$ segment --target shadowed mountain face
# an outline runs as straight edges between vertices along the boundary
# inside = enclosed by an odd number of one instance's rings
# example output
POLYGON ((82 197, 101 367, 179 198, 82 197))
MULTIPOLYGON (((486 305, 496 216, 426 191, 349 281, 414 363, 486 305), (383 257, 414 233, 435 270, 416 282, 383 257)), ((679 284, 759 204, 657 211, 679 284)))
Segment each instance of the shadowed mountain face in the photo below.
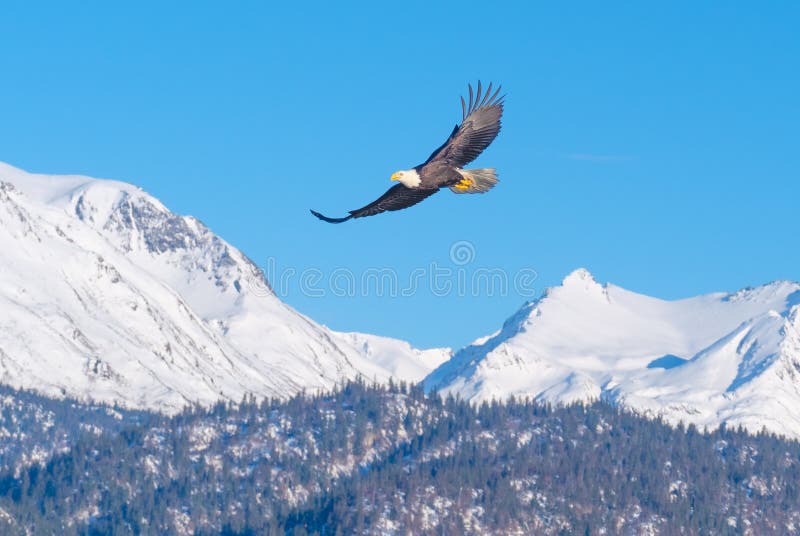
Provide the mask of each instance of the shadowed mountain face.
POLYGON ((669 354, 656 359, 647 364, 647 368, 652 368, 671 369, 682 365, 688 362, 688 360, 669 354))
POLYGON ((601 285, 585 270, 578 270, 566 277, 561 286, 547 290, 541 298, 524 306, 506 322, 499 332, 460 351, 426 378, 426 388, 455 394, 476 401, 519 396, 564 403, 604 398, 649 416, 661 416, 674 423, 681 421, 716 427, 722 422, 741 424, 755 432, 762 428, 800 438, 800 417, 791 409, 800 407, 800 306, 798 300, 800 285, 790 282, 778 282, 729 294, 719 293, 670 302, 640 295, 609 284, 601 285))
POLYGON ((287 396, 303 390, 323 389, 357 376, 384 381, 390 376, 416 382, 450 355, 448 350, 417 351, 404 342, 367 335, 335 333, 291 309, 272 293, 260 270, 245 256, 192 217, 174 215, 156 199, 130 184, 75 176, 35 176, 0 163, 0 270, 3 274, 0 286, 0 381, 11 386, 34 389, 53 396, 65 394, 141 408, 172 412, 194 401, 206 404, 222 399, 240 400, 248 392, 260 396, 287 396))

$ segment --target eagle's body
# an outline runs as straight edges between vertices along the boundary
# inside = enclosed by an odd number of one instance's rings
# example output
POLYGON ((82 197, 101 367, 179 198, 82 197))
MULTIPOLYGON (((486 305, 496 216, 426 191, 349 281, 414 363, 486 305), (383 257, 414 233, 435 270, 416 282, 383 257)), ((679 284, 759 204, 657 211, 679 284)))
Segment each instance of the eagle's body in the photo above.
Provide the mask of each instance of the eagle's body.
POLYGON ((456 126, 444 144, 433 152, 425 162, 411 169, 395 172, 390 178, 399 182, 375 201, 359 209, 351 211, 345 218, 330 218, 312 210, 314 216, 331 223, 340 223, 350 219, 374 215, 386 211, 401 210, 420 202, 443 188, 448 188, 455 193, 485 193, 498 182, 494 168, 466 170, 462 167, 473 161, 496 137, 500 130, 504 96, 498 97, 500 87, 493 95, 491 83, 485 94, 481 95, 481 85, 479 81, 475 95, 469 85, 469 103, 462 98, 462 123, 456 126))

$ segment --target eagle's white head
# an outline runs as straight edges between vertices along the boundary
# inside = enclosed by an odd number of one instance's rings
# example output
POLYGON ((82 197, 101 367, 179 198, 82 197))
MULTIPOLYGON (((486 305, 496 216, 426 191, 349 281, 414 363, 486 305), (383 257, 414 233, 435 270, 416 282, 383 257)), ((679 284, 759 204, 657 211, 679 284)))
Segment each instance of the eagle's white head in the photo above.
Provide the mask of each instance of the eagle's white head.
POLYGON ((415 188, 419 186, 422 180, 416 170, 412 169, 410 170, 401 170, 396 172, 391 175, 391 181, 398 181, 408 188, 415 188))

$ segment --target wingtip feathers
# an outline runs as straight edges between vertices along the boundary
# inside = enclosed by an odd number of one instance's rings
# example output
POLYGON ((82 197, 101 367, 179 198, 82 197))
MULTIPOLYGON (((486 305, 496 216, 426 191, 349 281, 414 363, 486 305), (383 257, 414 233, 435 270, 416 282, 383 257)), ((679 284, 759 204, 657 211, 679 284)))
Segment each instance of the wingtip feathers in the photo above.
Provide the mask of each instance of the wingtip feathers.
POLYGON ((461 97, 462 109, 462 120, 466 119, 474 111, 481 108, 495 106, 503 106, 503 101, 506 95, 504 94, 498 98, 498 96, 503 86, 498 85, 492 94, 493 84, 490 82, 484 93, 481 81, 478 80, 476 91, 474 93, 471 83, 468 83, 468 102, 466 102, 463 96, 461 97))
POLYGON ((347 221, 353 217, 352 214, 346 217, 340 218, 332 218, 325 216, 318 212, 310 209, 311 214, 323 221, 336 224, 341 223, 347 221))

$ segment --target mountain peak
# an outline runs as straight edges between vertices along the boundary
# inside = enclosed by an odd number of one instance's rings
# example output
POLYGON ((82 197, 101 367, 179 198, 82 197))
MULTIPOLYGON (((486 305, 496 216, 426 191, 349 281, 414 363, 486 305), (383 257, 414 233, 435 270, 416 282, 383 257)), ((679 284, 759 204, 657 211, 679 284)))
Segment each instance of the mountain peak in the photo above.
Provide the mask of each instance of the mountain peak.
POLYGON ((574 270, 563 279, 562 286, 570 286, 577 285, 584 286, 592 283, 597 284, 596 280, 589 270, 585 268, 579 268, 574 270))
POLYGON ((570 300, 598 299, 602 301, 608 301, 609 297, 606 285, 598 283, 592 274, 586 268, 578 268, 565 277, 560 286, 551 288, 544 294, 547 296, 570 300))
POLYGON ((125 188, 135 190, 135 186, 125 183, 92 178, 80 175, 54 175, 31 173, 2 162, 0 162, 0 182, 7 182, 11 184, 28 199, 34 202, 50 205, 65 206, 77 192, 96 183, 107 183, 117 185, 117 190, 125 188))

